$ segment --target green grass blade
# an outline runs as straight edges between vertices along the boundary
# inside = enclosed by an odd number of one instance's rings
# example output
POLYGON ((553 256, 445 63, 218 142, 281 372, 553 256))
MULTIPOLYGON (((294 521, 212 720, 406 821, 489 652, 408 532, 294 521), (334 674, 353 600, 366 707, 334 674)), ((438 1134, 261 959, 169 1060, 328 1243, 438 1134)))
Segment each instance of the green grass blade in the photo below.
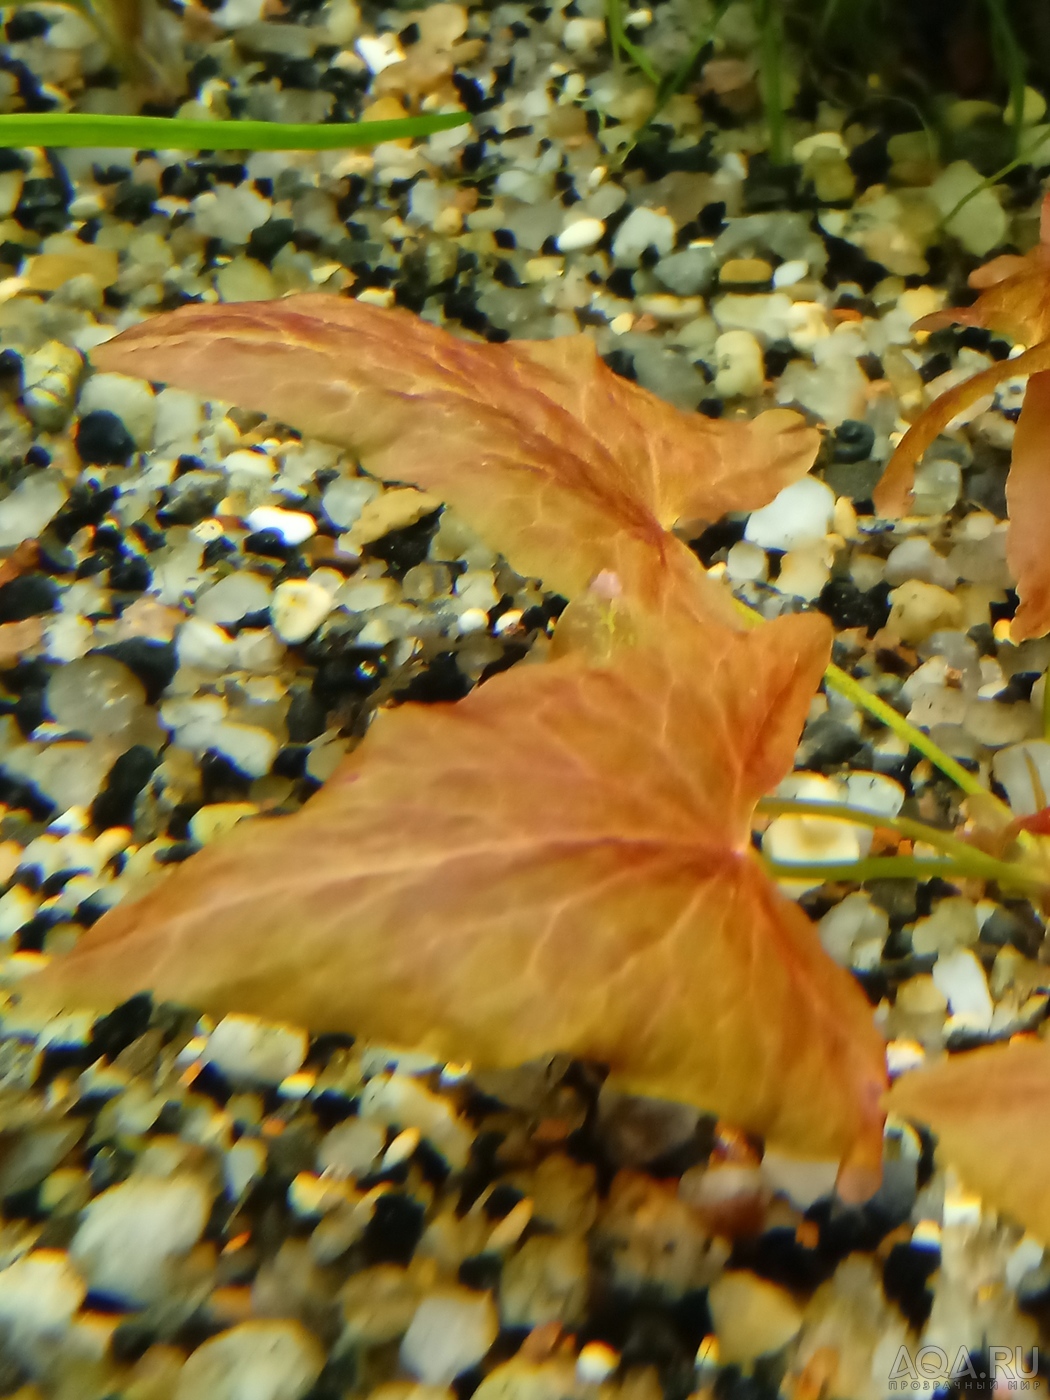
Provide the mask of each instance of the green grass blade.
POLYGON ((387 141, 428 135, 469 123, 470 113, 450 112, 372 122, 290 124, 261 121, 217 121, 126 115, 96 115, 76 113, 0 114, 0 147, 125 147, 134 149, 225 150, 253 150, 338 149, 373 145, 387 141))

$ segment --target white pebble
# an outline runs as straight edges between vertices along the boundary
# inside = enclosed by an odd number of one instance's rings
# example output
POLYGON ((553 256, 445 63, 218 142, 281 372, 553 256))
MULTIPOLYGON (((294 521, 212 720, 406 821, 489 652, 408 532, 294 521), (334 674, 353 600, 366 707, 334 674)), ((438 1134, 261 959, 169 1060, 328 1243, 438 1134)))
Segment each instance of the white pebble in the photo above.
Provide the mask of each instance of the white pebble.
POLYGON ((604 234, 605 225, 602 219, 587 217, 570 222, 556 239, 556 245, 559 251, 564 253, 589 249, 599 243, 604 234))
POLYGON ((936 631, 956 629, 963 617, 962 602, 952 594, 939 586, 912 579, 902 584, 890 594, 891 604, 888 626, 906 645, 918 644, 936 631))
POLYGON ((648 248, 653 247, 662 256, 671 252, 674 247, 677 231, 675 222, 667 213, 642 206, 633 210, 619 227, 613 241, 613 255, 616 261, 624 263, 636 263, 648 248))
POLYGON ((211 674, 221 674, 237 665, 237 643, 218 626, 195 617, 189 619, 179 630, 176 643, 176 651, 180 666, 192 668, 211 674))
POLYGON ((304 642, 320 625, 333 607, 333 597, 326 589, 308 579, 295 579, 282 582, 275 591, 270 608, 270 614, 274 630, 280 639, 290 645, 304 642))
POLYGON ((204 1230, 211 1206, 211 1192, 201 1179, 187 1174, 163 1178, 142 1176, 132 1178, 101 1193, 88 1204, 70 1248, 71 1258, 95 1291, 132 1304, 150 1302, 164 1295, 169 1265, 194 1247, 204 1230))
POLYGON ((294 511, 276 507, 259 507, 252 511, 247 518, 247 524, 252 531, 274 530, 287 545, 296 546, 303 543, 314 535, 317 529, 316 522, 312 516, 305 512, 294 511))
POLYGON ((893 588, 910 579, 918 579, 950 590, 956 585, 957 574, 924 536, 914 536, 904 540, 892 550, 886 561, 884 579, 893 588))
POLYGON ((481 1361, 497 1337, 499 1329, 498 1313, 490 1295, 461 1288, 452 1288, 430 1294, 420 1303, 401 1342, 400 1357, 402 1365, 427 1385, 447 1386, 459 1375, 481 1361))
POLYGON ((935 964, 932 973, 934 983, 946 999, 952 1015, 973 1029, 986 1030, 991 1024, 994 1008, 983 967, 973 952, 966 948, 949 953, 942 953, 935 964))
POLYGON ((86 1295, 86 1286, 63 1251, 52 1249, 32 1250, 0 1271, 0 1322, 5 1332, 5 1344, 25 1363, 35 1368, 68 1330, 86 1295))
POLYGON ((786 550, 795 549, 822 540, 831 526, 835 503, 834 491, 815 477, 807 476, 781 490, 770 504, 750 514, 745 531, 745 539, 764 548, 786 550))
POLYGON ((606 30, 605 20, 580 16, 572 18, 565 24, 562 41, 564 46, 569 52, 584 55, 589 54, 604 42, 606 30))
POLYGON ((300 1400, 313 1385, 324 1365, 324 1352, 317 1340, 299 1322, 284 1320, 261 1320, 244 1322, 205 1341, 191 1353, 180 1372, 173 1400, 250 1400, 300 1400))
POLYGON ((257 726, 225 721, 215 727, 210 744, 246 776, 253 778, 261 777, 269 773, 279 748, 278 739, 270 731, 257 726))
POLYGON ((766 579, 768 572, 768 561, 765 551, 757 545, 744 541, 739 541, 727 552, 726 565, 727 575, 731 581, 737 584, 754 581, 761 582, 766 579))
POLYGON ((272 211, 272 202, 259 194, 251 185, 245 183, 235 187, 223 184, 196 197, 192 203, 192 221, 197 232, 204 237, 216 237, 233 244, 245 244, 252 232, 270 219, 272 211))
POLYGON ((1015 815, 1024 817, 1033 815, 1050 803, 1050 744, 1043 740, 1032 740, 1000 749, 993 757, 992 765, 994 777, 1006 791, 1009 804, 1015 815))
POLYGON ((198 597, 196 605, 196 616, 204 621, 222 624, 236 624, 249 614, 263 611, 269 607, 271 598, 270 581, 263 576, 242 569, 227 575, 198 597))
POLYGON ((322 506, 330 521, 340 529, 347 530, 357 521, 366 505, 380 495, 381 489, 377 482, 367 477, 337 478, 323 491, 322 506))
POLYGON ((878 941, 884 943, 889 931, 888 917, 883 910, 872 904, 868 895, 863 892, 856 892, 849 895, 822 917, 817 925, 819 938, 826 952, 840 965, 848 967, 853 963, 853 949, 857 943, 878 941))
POLYGON ((19 483, 0 504, 0 548, 12 548, 25 540, 36 538, 65 503, 68 496, 68 489, 59 468, 51 467, 36 472, 19 483))
POLYGON ((807 276, 809 270, 808 263, 802 259, 797 259, 783 262, 775 269, 772 280, 774 288, 778 289, 795 284, 807 276))
POLYGON ((942 458, 924 461, 917 469, 915 475, 912 511, 916 516, 939 516, 945 514, 953 508, 960 495, 962 487, 962 468, 957 462, 942 458))
POLYGON ((221 1020, 209 1038, 203 1056, 204 1062, 214 1064, 234 1083, 263 1083, 276 1084, 299 1069, 307 1053, 308 1039, 304 1029, 281 1023, 268 1022, 251 1015, 229 1014, 221 1020))
POLYGON ((57 722, 71 729, 97 737, 122 735, 142 713, 145 700, 144 687, 136 675, 125 666, 111 657, 96 654, 72 661, 54 671, 49 679, 46 692, 48 708, 57 722))
POLYGON ((827 560, 823 541, 789 551, 782 556, 780 571, 773 585, 779 592, 809 600, 817 598, 830 578, 830 570, 827 560))

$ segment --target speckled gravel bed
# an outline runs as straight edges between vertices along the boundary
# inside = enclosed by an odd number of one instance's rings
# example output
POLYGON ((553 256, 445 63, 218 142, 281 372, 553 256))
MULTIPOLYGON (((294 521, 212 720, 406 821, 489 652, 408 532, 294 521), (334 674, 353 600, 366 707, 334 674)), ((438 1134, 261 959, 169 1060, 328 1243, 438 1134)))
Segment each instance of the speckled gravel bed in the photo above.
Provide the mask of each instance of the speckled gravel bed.
MULTIPOLYGON (((560 609, 427 495, 366 479, 348 457, 268 420, 87 368, 91 347, 161 308, 321 289, 395 306, 488 340, 588 332, 611 366, 679 405, 717 417, 791 404, 828 428, 818 470, 761 512, 711 523, 694 544, 704 563, 768 616, 816 605, 837 624, 836 660, 1030 813, 1050 785, 1040 714, 1050 642, 1009 643, 1013 596, 1003 554, 1004 478, 1022 383, 1009 384, 941 442, 919 472, 915 515, 896 523, 875 518, 869 496, 902 428, 934 395, 1014 348, 975 330, 914 338, 912 321, 956 298, 969 268, 994 249, 1035 240, 1039 173, 1026 166, 1002 198, 981 191, 943 234, 938 223, 980 179, 971 163, 997 114, 962 101, 947 116, 953 148, 938 162, 924 136, 820 102, 793 125, 794 165, 777 171, 763 154, 747 7, 734 6, 703 97, 673 97, 649 138, 630 148, 650 89, 610 63, 600 2, 366 11, 349 0, 228 0, 220 9, 156 9, 170 112, 299 121, 400 115, 403 100, 475 113, 474 127, 361 153, 0 152, 0 985, 9 990, 143 880, 254 814, 294 809, 322 783, 379 703, 448 700, 545 643, 560 609)), ((890 1122, 884 1187, 862 1210, 835 1203, 826 1164, 792 1165, 689 1110, 609 1094, 590 1067, 558 1061, 491 1078, 335 1038, 231 1016, 218 1024, 139 998, 109 1016, 32 1025, 9 1004, 0 1028, 0 1394, 31 1400, 339 1400, 498 1400, 883 1397, 900 1347, 1036 1346, 1050 1291, 1042 1249, 935 1168, 929 1142, 890 1122)), ((941 1048, 1001 1038, 1042 1022, 1050 993, 1044 925, 1029 905, 976 899, 966 886, 896 881, 803 894, 827 950, 862 979, 899 1068, 941 1048)), ((926 762, 833 694, 816 697, 785 794, 840 796, 951 827, 959 796, 926 762)), ((0 110, 133 110, 87 20, 45 2, 2 14, 0 110)), ((655 54, 676 54, 694 22, 687 6, 668 0, 628 18, 655 54)), ((782 817, 763 835, 768 850, 790 852, 798 828, 782 817)), ((829 840, 862 852, 871 832, 838 826, 829 840)), ((1037 142, 1046 105, 1033 91, 1025 108, 1037 142)))

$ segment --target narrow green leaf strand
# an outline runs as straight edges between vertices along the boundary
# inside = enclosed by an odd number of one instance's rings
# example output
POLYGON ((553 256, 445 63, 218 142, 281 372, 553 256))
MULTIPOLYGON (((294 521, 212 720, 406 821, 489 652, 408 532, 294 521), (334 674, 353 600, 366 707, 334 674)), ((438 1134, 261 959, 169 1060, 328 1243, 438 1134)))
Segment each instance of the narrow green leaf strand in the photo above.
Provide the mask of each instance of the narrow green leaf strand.
POLYGON ((0 147, 115 147, 152 150, 322 150, 369 146, 393 140, 425 136, 470 123, 469 112, 448 112, 362 123, 282 123, 249 120, 218 121, 127 115, 98 115, 78 113, 0 114, 0 147))

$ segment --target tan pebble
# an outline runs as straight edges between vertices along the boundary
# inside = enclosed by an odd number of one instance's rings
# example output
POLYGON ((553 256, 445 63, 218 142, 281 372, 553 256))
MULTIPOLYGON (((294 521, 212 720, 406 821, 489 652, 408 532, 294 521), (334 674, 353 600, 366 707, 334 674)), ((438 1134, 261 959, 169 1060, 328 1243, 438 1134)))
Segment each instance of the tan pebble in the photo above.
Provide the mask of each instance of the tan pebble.
POLYGON ((206 844, 229 831, 243 818, 255 815, 259 808, 253 803, 216 803, 202 806, 189 821, 189 832, 192 840, 201 845, 206 844))
POLYGON ((719 1345, 719 1358, 722 1365, 749 1365, 760 1357, 779 1352, 799 1333, 802 1323, 802 1312, 786 1290, 748 1271, 726 1272, 713 1283, 708 1293, 708 1302, 719 1345))
POLYGON ((957 629, 963 616, 963 606, 958 598, 939 586, 914 579, 908 580, 890 594, 891 609, 886 629, 897 636, 905 644, 916 645, 936 631, 957 629))
POLYGON ((23 271, 26 289, 31 291, 52 292, 58 290, 75 277, 88 274, 101 288, 110 287, 117 279, 119 268, 118 253, 113 249, 101 248, 88 244, 81 244, 84 253, 70 251, 41 253, 29 259, 23 271))
POLYGON ((406 487, 387 491, 378 497, 366 503, 360 515, 348 533, 341 538, 351 547, 357 548, 381 538, 389 532, 414 524, 441 505, 440 499, 428 493, 406 487))
POLYGON ((772 281, 773 267, 768 261, 758 258, 730 259, 721 266, 719 280, 721 284, 746 285, 763 285, 772 281))

